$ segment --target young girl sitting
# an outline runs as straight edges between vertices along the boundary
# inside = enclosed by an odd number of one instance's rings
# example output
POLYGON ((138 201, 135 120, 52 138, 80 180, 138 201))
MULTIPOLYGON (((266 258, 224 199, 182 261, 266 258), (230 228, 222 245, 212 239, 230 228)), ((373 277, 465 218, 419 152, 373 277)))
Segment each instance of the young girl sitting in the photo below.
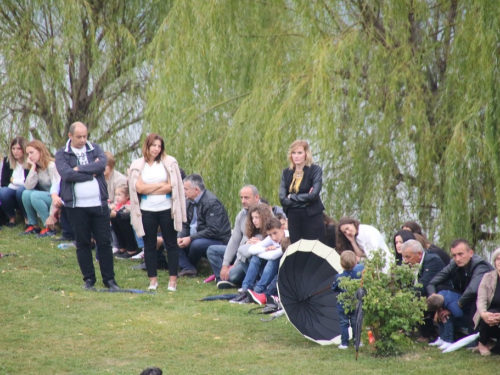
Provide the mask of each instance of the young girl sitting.
POLYGON ((110 213, 111 223, 114 232, 117 238, 119 249, 117 256, 119 258, 127 259, 138 253, 138 247, 134 232, 130 220, 130 197, 128 185, 120 185, 115 190, 115 203, 110 213))
POLYGON ((273 218, 266 223, 265 228, 267 236, 264 240, 250 247, 249 252, 254 255, 251 259, 249 268, 243 283, 243 288, 247 287, 247 295, 251 301, 261 305, 267 303, 267 296, 263 293, 278 273, 280 259, 290 243, 288 236, 288 231, 284 230, 279 219, 273 218), (262 273, 260 278, 257 283, 256 280, 260 269, 262 269, 262 273))

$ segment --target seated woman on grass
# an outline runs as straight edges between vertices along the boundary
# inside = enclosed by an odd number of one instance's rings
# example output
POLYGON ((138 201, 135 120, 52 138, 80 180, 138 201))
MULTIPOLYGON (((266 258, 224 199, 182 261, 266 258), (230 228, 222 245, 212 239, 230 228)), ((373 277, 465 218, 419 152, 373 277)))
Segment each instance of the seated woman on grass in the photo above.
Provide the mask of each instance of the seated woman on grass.
POLYGON ((27 220, 27 215, 22 202, 22 194, 25 189, 24 183, 29 172, 26 161, 26 146, 27 140, 23 137, 15 137, 10 144, 9 155, 4 159, 2 168, 1 177, 0 200, 1 208, 5 213, 9 220, 7 227, 12 228, 16 226, 16 215, 15 210, 17 209, 21 211, 26 222, 27 220))
POLYGON ((393 259, 393 257, 382 235, 377 229, 370 225, 362 224, 356 219, 349 217, 344 217, 339 220, 337 228, 337 234, 336 238, 337 242, 337 246, 336 250, 340 254, 345 250, 352 250, 358 258, 367 257, 371 257, 373 252, 381 248, 383 252, 386 265, 382 271, 387 272, 393 259))
POLYGON ((52 207, 61 205, 61 200, 59 196, 60 183, 61 179, 55 165, 54 161, 45 145, 40 140, 35 140, 28 143, 26 147, 26 151, 28 156, 27 162, 30 167, 30 171, 26 179, 25 184, 26 189, 23 193, 22 198, 23 204, 27 213, 29 227, 22 233, 26 235, 33 234, 38 234, 38 237, 46 237, 55 235, 55 230, 51 228, 45 227, 42 231, 38 224, 37 215, 40 217, 44 226, 49 215, 52 207))
MULTIPOLYGON (((266 235, 265 226, 267 222, 273 218, 273 215, 270 210, 268 205, 263 203, 257 203, 249 208, 246 220, 246 230, 245 234, 248 239, 245 244, 239 247, 237 255, 246 274, 250 267, 250 261, 253 255, 249 253, 249 248, 263 240, 266 235)), ((229 302, 233 303, 238 303, 246 299, 246 287, 242 287, 238 296, 229 302)))

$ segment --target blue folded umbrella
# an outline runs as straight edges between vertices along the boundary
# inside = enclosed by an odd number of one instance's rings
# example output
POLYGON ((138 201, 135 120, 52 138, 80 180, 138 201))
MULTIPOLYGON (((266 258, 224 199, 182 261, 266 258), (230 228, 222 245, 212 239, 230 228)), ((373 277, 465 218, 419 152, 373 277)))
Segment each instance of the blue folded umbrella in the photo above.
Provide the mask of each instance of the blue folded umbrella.
POLYGON ((204 298, 200 299, 200 301, 207 301, 226 300, 230 300, 239 295, 237 294, 219 294, 221 295, 208 296, 204 298))
POLYGON ((106 289, 100 289, 99 292, 119 293, 127 293, 146 294, 155 294, 152 292, 135 289, 120 289, 116 290, 106 289))

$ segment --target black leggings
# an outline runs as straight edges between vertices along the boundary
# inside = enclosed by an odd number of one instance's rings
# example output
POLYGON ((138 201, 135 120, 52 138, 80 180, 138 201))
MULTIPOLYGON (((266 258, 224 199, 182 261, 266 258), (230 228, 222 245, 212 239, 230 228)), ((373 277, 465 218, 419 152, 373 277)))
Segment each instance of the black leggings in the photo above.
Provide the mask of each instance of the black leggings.
POLYGON ((177 276, 178 272, 179 258, 179 248, 177 244, 177 233, 174 228, 174 223, 171 214, 171 209, 157 212, 141 210, 142 216, 142 221, 145 234, 143 238, 144 242, 144 256, 148 277, 157 277, 157 255, 156 251, 158 228, 159 225, 167 252, 168 266, 170 276, 177 276))

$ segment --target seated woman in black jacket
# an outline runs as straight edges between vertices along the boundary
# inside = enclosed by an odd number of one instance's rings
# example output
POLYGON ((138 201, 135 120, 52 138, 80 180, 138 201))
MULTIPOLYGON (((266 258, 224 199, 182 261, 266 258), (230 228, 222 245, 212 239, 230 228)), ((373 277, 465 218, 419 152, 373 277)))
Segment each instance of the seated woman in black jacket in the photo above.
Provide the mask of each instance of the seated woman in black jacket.
POLYGON ((281 204, 288 218, 288 225, 290 236, 290 242, 294 243, 301 239, 319 240, 325 244, 325 226, 323 220, 323 215, 324 207, 320 197, 322 186, 322 168, 313 163, 312 155, 308 143, 303 140, 296 140, 291 145, 288 152, 288 158, 290 162, 290 166, 283 170, 280 183, 279 196, 281 204))
POLYGON ((10 142, 9 155, 3 161, 1 176, 1 181, 0 196, 1 208, 7 216, 9 221, 6 226, 12 228, 16 226, 16 216, 15 209, 21 210, 26 222, 27 216, 22 200, 22 194, 25 189, 25 181, 29 171, 26 162, 26 146, 27 142, 24 137, 16 137, 10 142))

